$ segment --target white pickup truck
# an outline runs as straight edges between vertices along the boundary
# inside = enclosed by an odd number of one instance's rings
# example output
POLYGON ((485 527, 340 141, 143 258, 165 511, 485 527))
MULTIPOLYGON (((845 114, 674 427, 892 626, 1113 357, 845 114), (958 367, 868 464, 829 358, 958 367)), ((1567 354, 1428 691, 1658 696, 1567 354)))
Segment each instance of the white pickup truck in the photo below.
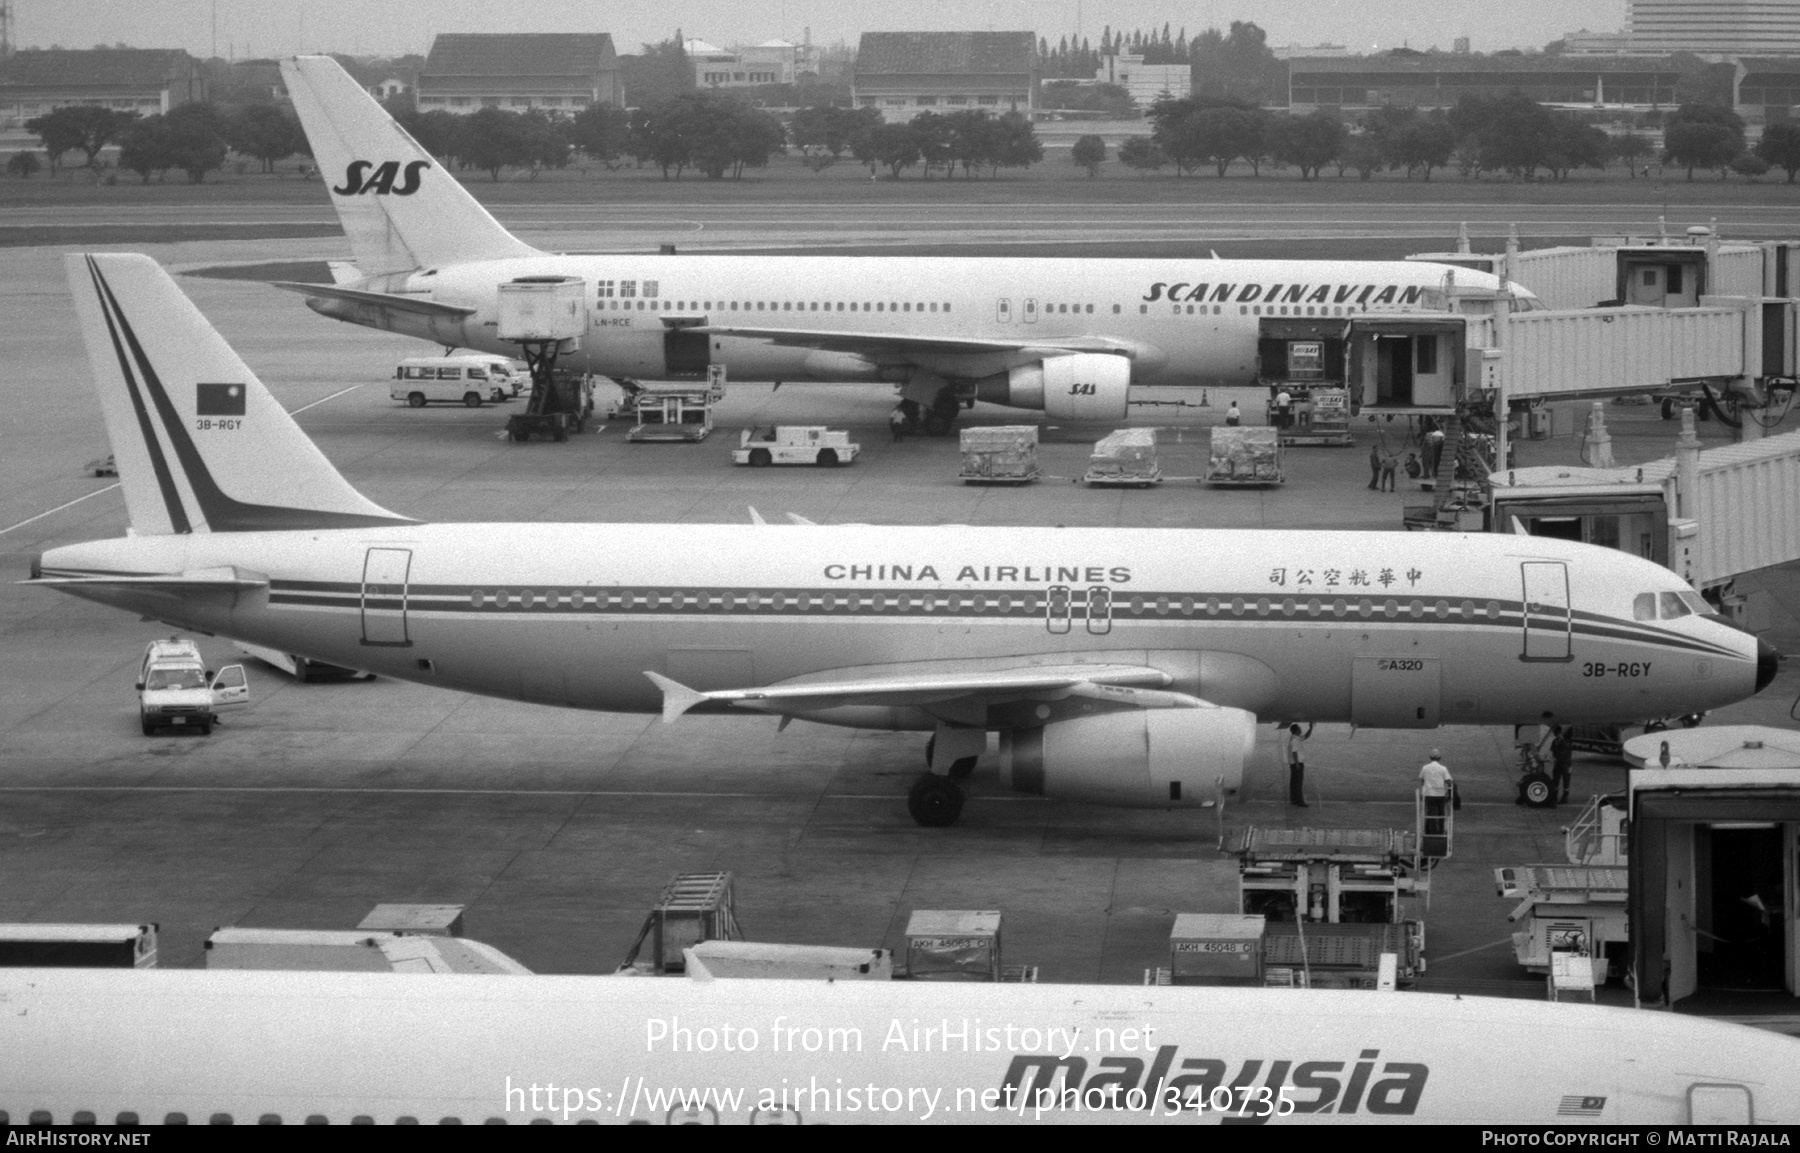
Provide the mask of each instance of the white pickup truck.
POLYGON ((196 645, 192 641, 172 639, 153 641, 147 646, 136 684, 139 695, 142 730, 148 736, 161 727, 197 728, 203 736, 209 734, 221 711, 246 706, 250 698, 243 665, 231 665, 214 674, 207 670, 196 645))
POLYGON ((735 464, 761 467, 776 464, 830 467, 853 462, 860 451, 860 445, 849 442, 847 432, 818 426, 775 426, 765 429, 745 429, 740 436, 740 446, 732 453, 735 464))

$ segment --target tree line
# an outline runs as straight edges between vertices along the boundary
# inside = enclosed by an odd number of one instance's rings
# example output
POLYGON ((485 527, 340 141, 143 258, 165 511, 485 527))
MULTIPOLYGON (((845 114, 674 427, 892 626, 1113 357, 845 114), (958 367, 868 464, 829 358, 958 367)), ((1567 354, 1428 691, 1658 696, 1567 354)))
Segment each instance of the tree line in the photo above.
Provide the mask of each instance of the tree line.
MULTIPOLYGON (((1756 177, 1780 167, 1792 184, 1800 170, 1800 126, 1784 122, 1768 126, 1755 149, 1747 149, 1744 122, 1727 106, 1686 104, 1663 115, 1664 144, 1658 151, 1649 136, 1629 131, 1609 133, 1573 114, 1548 108, 1517 92, 1503 96, 1466 96, 1452 109, 1427 111, 1385 105, 1350 123, 1324 110, 1300 116, 1271 113, 1246 101, 1201 97, 1159 101, 1151 110, 1152 134, 1127 140, 1116 155, 1125 166, 1146 173, 1170 167, 1184 177, 1207 167, 1223 178, 1233 163, 1246 163, 1257 176, 1265 164, 1296 167, 1305 181, 1315 179, 1329 166, 1341 177, 1352 170, 1364 181, 1382 171, 1397 171, 1429 181, 1437 169, 1455 169, 1465 180, 1489 174, 1565 181, 1577 168, 1601 169, 1620 161, 1635 178, 1649 159, 1685 170, 1690 181, 1698 169, 1756 177)), ((1093 174, 1105 157, 1098 137, 1083 137, 1071 159, 1093 174)))

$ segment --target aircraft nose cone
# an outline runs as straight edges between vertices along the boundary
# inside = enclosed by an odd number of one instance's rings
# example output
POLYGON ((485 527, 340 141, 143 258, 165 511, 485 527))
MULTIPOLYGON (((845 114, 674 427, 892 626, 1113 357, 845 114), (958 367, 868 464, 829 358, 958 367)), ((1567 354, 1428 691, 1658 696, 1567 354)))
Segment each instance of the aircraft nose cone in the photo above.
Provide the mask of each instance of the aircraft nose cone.
POLYGON ((1773 681, 1778 671, 1781 657, 1779 651, 1766 641, 1758 639, 1758 655, 1755 688, 1758 693, 1773 681))

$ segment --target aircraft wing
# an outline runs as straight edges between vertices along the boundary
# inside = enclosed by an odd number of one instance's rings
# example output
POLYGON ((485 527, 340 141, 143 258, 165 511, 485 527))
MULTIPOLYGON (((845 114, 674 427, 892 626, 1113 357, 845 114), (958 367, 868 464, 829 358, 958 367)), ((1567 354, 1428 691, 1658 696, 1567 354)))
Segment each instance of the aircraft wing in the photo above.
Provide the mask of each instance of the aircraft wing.
POLYGON ((940 704, 964 698, 1011 699, 1038 694, 1102 696, 1146 707, 1182 707, 1185 701, 1199 707, 1199 700, 1177 693, 1140 691, 1168 685, 1173 678, 1159 670, 1137 665, 1077 664, 1062 666, 1025 666, 1009 669, 899 674, 885 671, 861 677, 849 670, 841 679, 789 682, 770 686, 701 692, 652 671, 644 674, 664 693, 663 720, 669 724, 693 707, 706 702, 722 702, 759 711, 797 714, 850 705, 910 706, 940 704))
POLYGON ((1128 341, 1092 336, 1062 338, 1048 341, 939 336, 886 332, 864 332, 712 325, 703 325, 686 330, 718 336, 731 336, 764 340, 778 345, 855 353, 881 358, 913 354, 1032 353, 1042 356, 1081 352, 1117 354, 1135 358, 1140 346, 1128 341))
POLYGON ((266 576, 249 573, 230 566, 177 573, 155 574, 79 574, 67 576, 41 576, 15 583, 66 588, 108 588, 156 593, 185 594, 200 592, 236 592, 267 588, 270 582, 266 576))
POLYGON ((347 288, 337 286, 295 282, 271 282, 271 286, 312 298, 343 301, 349 303, 372 305, 396 311, 450 320, 458 320, 475 314, 476 309, 440 303, 415 297, 347 288))

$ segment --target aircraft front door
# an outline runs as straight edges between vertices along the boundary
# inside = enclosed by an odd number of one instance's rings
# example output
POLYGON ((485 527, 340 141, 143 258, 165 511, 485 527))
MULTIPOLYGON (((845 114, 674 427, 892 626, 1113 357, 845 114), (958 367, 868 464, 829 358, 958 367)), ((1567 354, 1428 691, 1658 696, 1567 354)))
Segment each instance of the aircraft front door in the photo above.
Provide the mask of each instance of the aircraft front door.
POLYGON ((411 553, 409 549, 369 548, 366 553, 361 602, 362 643, 369 645, 400 646, 410 645, 407 621, 408 585, 411 553))
POLYGON ((1522 562, 1523 599, 1523 640, 1522 659, 1529 661, 1567 661, 1572 659, 1572 615, 1566 565, 1562 562, 1522 562))

